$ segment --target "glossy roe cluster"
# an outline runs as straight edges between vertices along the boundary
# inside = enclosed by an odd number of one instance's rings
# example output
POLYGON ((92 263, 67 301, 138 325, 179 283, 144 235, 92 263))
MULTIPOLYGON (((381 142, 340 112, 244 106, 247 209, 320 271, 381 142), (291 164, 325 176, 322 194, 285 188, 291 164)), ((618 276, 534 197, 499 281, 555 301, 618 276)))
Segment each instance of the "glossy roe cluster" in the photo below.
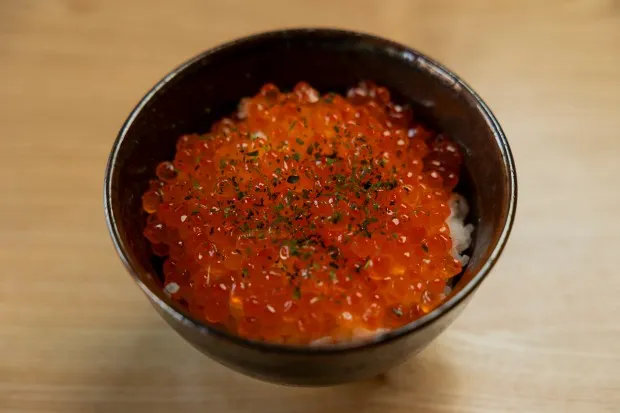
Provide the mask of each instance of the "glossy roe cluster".
POLYGON ((416 122, 410 109, 392 103, 388 91, 365 81, 344 96, 331 93, 321 96, 306 83, 299 83, 290 94, 281 92, 274 85, 266 84, 256 96, 242 101, 237 114, 214 124, 209 134, 181 136, 173 162, 161 162, 143 200, 143 208, 149 215, 144 233, 157 255, 164 257, 165 290, 194 316, 251 339, 290 344, 347 340, 366 335, 378 329, 394 329, 416 319, 435 308, 443 299, 447 282, 461 271, 461 264, 451 256, 452 242, 446 220, 450 213, 448 202, 457 181, 462 157, 455 143, 416 122))

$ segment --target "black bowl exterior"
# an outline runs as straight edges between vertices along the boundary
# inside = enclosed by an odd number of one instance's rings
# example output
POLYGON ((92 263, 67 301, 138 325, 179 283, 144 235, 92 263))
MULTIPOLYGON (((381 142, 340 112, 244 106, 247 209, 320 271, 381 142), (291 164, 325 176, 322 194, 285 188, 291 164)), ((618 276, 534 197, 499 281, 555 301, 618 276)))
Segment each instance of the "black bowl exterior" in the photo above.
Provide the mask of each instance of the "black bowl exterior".
POLYGON ((327 386, 374 378, 401 363, 421 350, 446 328, 461 312, 470 296, 434 323, 430 323, 411 333, 394 339, 386 337, 378 341, 371 342, 362 347, 338 349, 331 351, 323 351, 319 348, 305 348, 301 351, 284 351, 276 347, 269 348, 256 346, 243 340, 231 340, 218 334, 211 334, 201 331, 191 324, 181 322, 151 299, 151 303, 164 319, 171 326, 194 347, 218 362, 236 371, 258 379, 280 384, 308 386, 327 386))
POLYGON ((109 229, 120 256, 131 274, 167 322, 194 346, 223 364, 253 376, 277 382, 295 384, 331 384, 372 377, 388 369, 424 347, 456 317, 498 258, 509 235, 516 209, 516 173, 508 144, 497 122, 487 107, 471 89, 448 70, 418 52, 393 42, 365 34, 325 29, 296 29, 260 34, 229 43, 200 55, 178 68, 157 84, 132 112, 115 142, 106 173, 105 206, 109 229), (470 262, 448 300, 428 315, 371 342, 325 347, 290 347, 248 341, 196 320, 163 293, 158 268, 161 264, 154 259, 148 244, 142 233, 146 217, 141 208, 141 196, 160 161, 173 159, 176 140, 182 134, 208 131, 213 122, 233 112, 241 98, 254 95, 264 83, 272 82, 282 89, 289 89, 302 79, 323 92, 343 92, 361 80, 371 80, 388 88, 396 101, 413 104, 418 117, 447 134, 459 143, 464 154, 465 168, 459 190, 471 202, 470 220, 476 227, 470 262))

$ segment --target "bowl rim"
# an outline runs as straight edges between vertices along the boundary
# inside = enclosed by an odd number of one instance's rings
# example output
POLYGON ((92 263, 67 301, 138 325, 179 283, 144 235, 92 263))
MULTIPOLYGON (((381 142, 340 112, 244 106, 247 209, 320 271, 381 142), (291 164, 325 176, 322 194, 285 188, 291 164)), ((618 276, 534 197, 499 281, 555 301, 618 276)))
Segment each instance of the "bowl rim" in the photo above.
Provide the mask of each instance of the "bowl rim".
POLYGON ((489 108, 476 92, 458 76, 438 62, 413 48, 375 35, 363 32, 330 28, 293 28, 256 33, 235 39, 206 50, 176 67, 153 86, 132 110, 122 126, 115 140, 107 162, 104 181, 104 210, 106 223, 116 251, 125 267, 136 283, 149 299, 172 318, 204 335, 218 336, 235 344, 261 351, 296 354, 335 354, 347 351, 357 351, 386 344, 419 330, 426 328, 442 317, 446 315, 473 293, 495 265, 506 244, 512 229, 516 213, 517 197, 517 181, 515 164, 509 144, 499 123, 489 108), (502 155, 502 164, 506 173, 509 196, 506 220, 496 243, 487 260, 467 284, 458 292, 427 314, 399 328, 378 334, 369 339, 325 345, 289 345, 251 340, 235 334, 224 331, 195 318, 189 313, 181 312, 158 297, 136 274, 146 271, 138 263, 129 260, 128 255, 129 246, 122 242, 112 206, 112 177, 115 171, 119 150, 129 130, 140 113, 156 94, 174 79, 195 64, 223 50, 249 43, 281 37, 283 39, 298 35, 305 36, 334 36, 352 37, 371 42, 400 55, 402 59, 417 61, 420 67, 431 75, 444 82, 448 81, 451 87, 456 88, 462 93, 468 94, 494 135, 496 143, 502 155))

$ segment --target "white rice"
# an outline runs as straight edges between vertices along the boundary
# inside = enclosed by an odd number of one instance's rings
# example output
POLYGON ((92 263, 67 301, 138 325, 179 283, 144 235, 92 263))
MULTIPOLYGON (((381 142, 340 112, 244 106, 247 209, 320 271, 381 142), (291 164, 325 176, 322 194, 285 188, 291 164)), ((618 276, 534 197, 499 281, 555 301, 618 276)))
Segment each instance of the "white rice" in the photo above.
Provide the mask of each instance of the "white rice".
POLYGON ((465 219, 469 211, 469 207, 465 198, 460 195, 455 193, 451 198, 449 204, 451 211, 451 213, 446 222, 449 228, 453 246, 451 252, 452 256, 460 262, 464 267, 469 261, 469 256, 462 254, 471 244, 472 239, 471 235, 474 229, 472 224, 465 225, 465 219))
POLYGON ((241 99, 238 106, 237 117, 242 120, 248 117, 248 108, 250 101, 250 99, 246 98, 242 98, 244 99, 241 99))
POLYGON ((169 282, 164 288, 164 292, 169 296, 176 293, 180 290, 180 286, 176 283, 174 282, 169 282))
MULTIPOLYGON (((377 337, 382 334, 389 332, 389 329, 384 328, 380 328, 375 330, 371 330, 359 327, 355 327, 352 332, 352 337, 350 341, 354 342, 357 341, 363 341, 372 339, 377 337)), ((315 347, 328 345, 333 344, 335 340, 331 336, 327 336, 315 340, 309 343, 310 346, 315 347)))
POLYGON ((333 340, 331 337, 327 336, 320 338, 313 341, 309 343, 309 346, 314 347, 322 346, 327 345, 333 344, 333 340))

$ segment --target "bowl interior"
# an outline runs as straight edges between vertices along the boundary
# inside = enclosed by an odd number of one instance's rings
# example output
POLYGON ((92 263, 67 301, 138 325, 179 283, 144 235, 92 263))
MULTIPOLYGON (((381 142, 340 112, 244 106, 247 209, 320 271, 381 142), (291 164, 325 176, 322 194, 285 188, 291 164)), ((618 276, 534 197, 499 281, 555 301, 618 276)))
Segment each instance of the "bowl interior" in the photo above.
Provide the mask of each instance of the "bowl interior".
POLYGON ((413 105, 422 120, 450 136, 461 146, 465 159, 463 177, 457 190, 469 200, 471 211, 468 220, 476 226, 474 241, 469 253, 472 259, 451 293, 457 294, 477 277, 482 267, 495 260, 507 235, 514 210, 514 172, 509 150, 500 129, 486 108, 472 92, 450 72, 416 52, 382 39, 348 32, 324 30, 295 30, 258 35, 228 44, 199 56, 177 69, 158 84, 141 102, 123 127, 111 156, 106 179, 106 208, 113 237, 127 266, 156 296, 179 311, 184 311, 163 294, 159 272, 161 263, 153 257, 149 244, 142 234, 146 216, 141 207, 141 194, 145 191, 158 163, 173 158, 177 139, 181 134, 207 132, 214 121, 233 112, 241 98, 254 95, 264 83, 272 82, 285 91, 303 80, 322 92, 341 92, 363 80, 371 80, 389 89, 395 101, 413 105))

